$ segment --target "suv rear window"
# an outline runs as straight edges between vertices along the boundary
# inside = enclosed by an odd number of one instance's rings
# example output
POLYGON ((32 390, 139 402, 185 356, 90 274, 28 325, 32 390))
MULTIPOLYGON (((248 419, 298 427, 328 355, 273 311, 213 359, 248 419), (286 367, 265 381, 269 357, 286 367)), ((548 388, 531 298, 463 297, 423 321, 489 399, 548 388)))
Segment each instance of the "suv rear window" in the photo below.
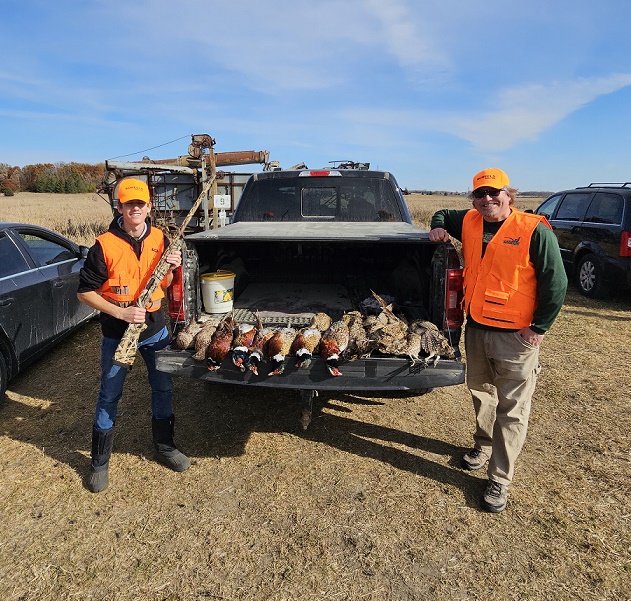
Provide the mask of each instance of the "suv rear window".
POLYGON ((591 192, 587 193, 581 192, 573 192, 565 195, 559 207, 556 215, 556 219, 570 221, 583 221, 591 198, 593 194, 591 192))
POLYGON ((621 195, 614 193, 597 192, 588 209, 585 221, 597 223, 620 225, 622 221, 624 201, 621 195))

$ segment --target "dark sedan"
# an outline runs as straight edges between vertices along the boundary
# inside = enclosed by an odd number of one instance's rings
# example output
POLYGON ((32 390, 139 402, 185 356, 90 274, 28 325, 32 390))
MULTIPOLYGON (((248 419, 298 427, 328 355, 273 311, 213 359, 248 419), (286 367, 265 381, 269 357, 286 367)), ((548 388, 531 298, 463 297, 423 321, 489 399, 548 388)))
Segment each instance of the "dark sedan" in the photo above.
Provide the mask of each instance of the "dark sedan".
POLYGON ((77 292, 79 273, 88 251, 87 247, 81 247, 62 236, 45 228, 27 224, 0 222, 0 400, 4 395, 9 380, 73 331, 96 315, 94 310, 78 301, 77 292))

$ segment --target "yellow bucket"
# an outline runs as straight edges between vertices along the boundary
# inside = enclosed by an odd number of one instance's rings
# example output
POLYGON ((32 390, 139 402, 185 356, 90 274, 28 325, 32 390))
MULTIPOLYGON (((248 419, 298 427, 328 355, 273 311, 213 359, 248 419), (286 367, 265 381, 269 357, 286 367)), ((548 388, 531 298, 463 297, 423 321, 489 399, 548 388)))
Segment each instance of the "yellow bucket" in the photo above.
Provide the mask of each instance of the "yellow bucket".
POLYGON ((225 313, 231 311, 233 307, 235 273, 228 271, 219 271, 202 274, 200 275, 202 296, 204 308, 205 312, 212 314, 217 313, 225 313))

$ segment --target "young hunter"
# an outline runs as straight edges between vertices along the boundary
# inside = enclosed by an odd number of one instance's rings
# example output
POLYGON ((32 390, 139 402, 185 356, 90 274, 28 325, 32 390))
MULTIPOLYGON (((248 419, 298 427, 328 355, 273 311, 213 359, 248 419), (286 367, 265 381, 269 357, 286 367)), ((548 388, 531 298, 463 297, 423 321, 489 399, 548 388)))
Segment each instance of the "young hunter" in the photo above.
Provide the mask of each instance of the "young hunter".
POLYGON ((181 264, 180 250, 167 254, 166 261, 170 264, 169 271, 146 307, 137 307, 135 302, 169 244, 164 232, 151 226, 148 220, 151 207, 148 185, 139 179, 126 178, 119 184, 118 216, 114 218, 107 232, 97 238, 81 271, 78 295, 80 301, 100 311, 100 320, 103 337, 101 347, 101 377, 92 432, 91 463, 85 486, 92 492, 102 492, 109 484, 108 471, 118 406, 128 368, 114 364, 114 354, 129 324, 145 323, 147 327, 140 335, 138 349, 146 364, 151 392, 152 430, 155 460, 180 473, 190 468, 190 460, 177 449, 173 440, 174 424, 171 375, 155 370, 155 353, 169 344, 169 335, 161 305, 165 290, 172 281, 172 270, 181 264))

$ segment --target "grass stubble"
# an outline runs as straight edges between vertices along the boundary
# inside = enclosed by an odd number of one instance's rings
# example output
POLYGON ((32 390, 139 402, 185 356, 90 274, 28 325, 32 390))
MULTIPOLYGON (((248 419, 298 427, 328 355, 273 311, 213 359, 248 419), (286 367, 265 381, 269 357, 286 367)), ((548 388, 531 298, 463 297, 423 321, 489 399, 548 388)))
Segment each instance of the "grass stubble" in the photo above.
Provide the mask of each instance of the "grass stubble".
MULTIPOLYGON (((471 441, 473 411, 465 385, 440 389, 418 397, 325 393, 318 399, 318 415, 305 435, 297 431, 298 403, 294 392, 206 384, 175 377, 176 441, 193 459, 193 467, 183 475, 170 472, 151 460, 149 397, 144 364, 138 360, 129 375, 119 412, 109 488, 98 496, 88 493, 81 484, 89 459, 89 438, 98 380, 99 330, 93 321, 11 382, 0 416, 0 598, 8 600, 59 600, 337 599, 406 600, 443 599, 630 599, 629 385, 630 297, 624 295, 601 301, 583 298, 571 286, 562 313, 544 342, 541 359, 543 369, 534 398, 530 429, 504 514, 487 515, 477 507, 486 474, 460 471, 458 458, 471 441)), ((407 197, 416 222, 425 225, 436 208, 467 206, 466 198, 407 197)), ((74 219, 79 207, 55 212, 61 226, 74 219)), ((109 215, 86 217, 85 223, 109 222, 109 215)))

